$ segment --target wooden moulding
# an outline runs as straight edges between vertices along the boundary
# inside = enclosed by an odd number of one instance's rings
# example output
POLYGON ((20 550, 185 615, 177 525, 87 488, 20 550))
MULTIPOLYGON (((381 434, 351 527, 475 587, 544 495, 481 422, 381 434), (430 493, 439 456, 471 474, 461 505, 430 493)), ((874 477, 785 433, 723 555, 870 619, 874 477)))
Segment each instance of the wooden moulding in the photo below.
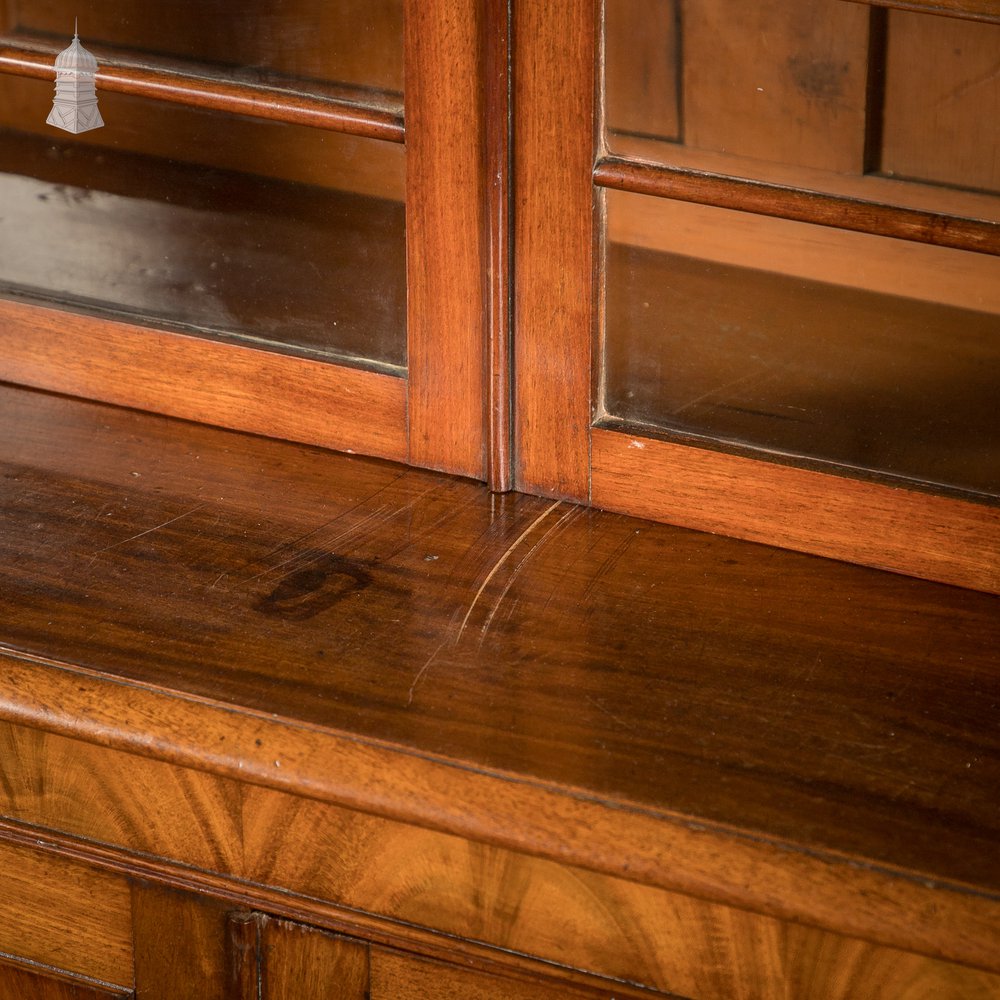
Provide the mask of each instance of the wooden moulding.
POLYGON ((175 333, 18 302, 0 302, 0 380, 303 443, 401 461, 407 459, 406 379, 175 333))
POLYGON ((592 433, 592 502, 597 506, 705 531, 714 532, 993 593, 1000 593, 1000 509, 959 500, 652 439, 595 427, 592 433))
POLYGON ((730 209, 964 250, 1000 255, 1000 223, 945 215, 794 188, 763 181, 725 176, 704 171, 640 162, 614 156, 601 159, 594 170, 595 182, 604 187, 730 209))
MULTIPOLYGON (((349 808, 685 894, 992 971, 998 971, 997 931, 1000 905, 995 896, 966 886, 928 880, 914 873, 879 867, 824 851, 794 849, 791 845, 661 811, 605 802, 575 790, 475 768, 341 732, 320 729, 133 684, 116 682, 84 669, 8 654, 0 657, 6 684, 0 719, 349 808)), ((86 856, 95 858, 103 849, 89 843, 86 856)))
MULTIPOLYGON (((118 61, 113 64, 101 63, 97 76, 99 89, 189 106, 336 131, 400 143, 404 140, 403 109, 373 104, 371 92, 361 88, 339 87, 328 96, 285 91, 275 87, 236 83, 162 66, 141 66, 118 61)), ((53 53, 7 40, 0 48, 0 73, 48 79, 54 79, 53 53)))
POLYGON ((850 0, 853 2, 916 12, 949 16, 983 21, 1000 23, 1000 8, 995 0, 850 0))

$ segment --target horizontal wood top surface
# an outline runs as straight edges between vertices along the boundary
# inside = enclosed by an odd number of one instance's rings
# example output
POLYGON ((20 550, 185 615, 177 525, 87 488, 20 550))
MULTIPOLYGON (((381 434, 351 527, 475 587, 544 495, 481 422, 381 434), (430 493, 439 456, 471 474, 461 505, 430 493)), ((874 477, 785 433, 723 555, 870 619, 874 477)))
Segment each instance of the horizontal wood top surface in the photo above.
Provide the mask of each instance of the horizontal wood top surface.
MULTIPOLYGON (((476 803, 461 801, 459 789, 493 777, 539 809, 508 821, 541 828, 552 802, 582 803, 611 819, 602 835, 606 854, 616 851, 615 815, 631 814, 720 828, 752 845, 764 841, 786 856, 845 858, 849 866, 955 883, 959 894, 993 899, 1000 893, 1000 601, 995 597, 524 495, 492 496, 478 483, 10 387, 0 387, 0 643, 0 716, 55 718, 55 678, 101 715, 101 705, 176 705, 208 735, 213 711, 258 727, 273 719, 311 734, 337 733, 372 747, 368 809, 379 809, 377 757, 438 761, 459 777, 424 792, 475 826, 476 803), (88 668, 75 681, 58 664, 88 668)), ((330 761, 302 753, 294 766, 304 789, 332 781, 330 761)), ((171 713, 147 712, 132 745, 154 753, 171 713)), ((220 747, 205 766, 243 768, 220 747)), ((116 725, 112 720, 80 733, 99 740, 116 725)), ((650 864, 664 866, 665 848, 649 845, 650 864)), ((566 843, 598 833, 566 830, 566 843)), ((247 744, 247 768, 263 753, 247 744)))

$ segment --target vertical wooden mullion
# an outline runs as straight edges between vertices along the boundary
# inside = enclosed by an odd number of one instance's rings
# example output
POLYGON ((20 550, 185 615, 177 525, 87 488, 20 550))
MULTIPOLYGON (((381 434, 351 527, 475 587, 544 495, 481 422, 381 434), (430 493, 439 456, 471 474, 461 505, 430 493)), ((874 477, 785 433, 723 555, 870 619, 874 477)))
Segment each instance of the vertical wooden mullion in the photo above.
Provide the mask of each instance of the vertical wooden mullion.
POLYGON ((485 0, 483 30, 485 103, 484 168, 486 174, 484 239, 485 243, 488 362, 486 424, 487 443, 487 484, 493 492, 505 492, 512 488, 512 371, 511 304, 513 269, 511 253, 511 62, 510 39, 511 17, 510 0, 485 0))
POLYGON ((483 229, 485 198, 483 5, 475 0, 405 0, 405 111, 407 176, 408 374, 409 459, 412 464, 485 479, 487 442, 484 380, 487 358, 487 316, 483 229))
POLYGON ((514 300, 514 369, 517 381, 514 411, 515 479, 517 489, 585 501, 589 496, 589 448, 591 417, 591 362, 593 331, 594 213, 593 185, 597 22, 595 0, 567 0, 556 5, 539 0, 515 0, 513 23, 514 94, 514 257, 517 263, 517 283, 514 300))

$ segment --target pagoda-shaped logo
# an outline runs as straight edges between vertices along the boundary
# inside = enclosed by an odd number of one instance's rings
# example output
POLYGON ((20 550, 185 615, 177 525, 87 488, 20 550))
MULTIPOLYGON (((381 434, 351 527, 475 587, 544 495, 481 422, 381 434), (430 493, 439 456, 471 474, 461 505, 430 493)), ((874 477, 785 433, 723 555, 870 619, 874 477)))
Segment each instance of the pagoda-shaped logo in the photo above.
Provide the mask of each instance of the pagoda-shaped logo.
POLYGON ((75 23, 72 43, 57 55, 55 62, 56 76, 55 99, 46 123, 73 133, 79 133, 104 126, 104 122, 98 109, 95 82, 97 67, 96 58, 80 44, 75 23))

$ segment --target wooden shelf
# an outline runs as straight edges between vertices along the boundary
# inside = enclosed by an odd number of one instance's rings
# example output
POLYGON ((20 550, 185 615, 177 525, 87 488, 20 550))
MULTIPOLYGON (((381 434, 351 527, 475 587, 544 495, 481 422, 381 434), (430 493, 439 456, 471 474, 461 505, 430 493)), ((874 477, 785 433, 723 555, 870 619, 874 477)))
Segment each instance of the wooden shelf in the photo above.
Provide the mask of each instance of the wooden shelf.
POLYGON ((1000 972, 999 739, 995 709, 1000 692, 1000 600, 990 596, 523 495, 494 496, 472 482, 6 386, 0 393, 3 500, 0 718, 9 723, 472 840, 644 886, 1000 972))

